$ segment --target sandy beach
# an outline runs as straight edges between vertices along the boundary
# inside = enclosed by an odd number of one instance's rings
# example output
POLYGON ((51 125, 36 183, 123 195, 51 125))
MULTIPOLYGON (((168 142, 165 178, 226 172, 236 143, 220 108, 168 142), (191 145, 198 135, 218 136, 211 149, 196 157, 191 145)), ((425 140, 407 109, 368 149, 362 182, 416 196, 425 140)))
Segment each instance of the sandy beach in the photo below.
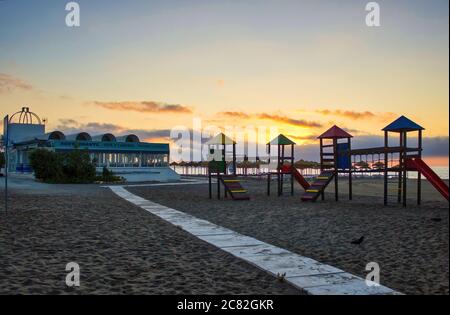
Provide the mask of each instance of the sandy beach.
MULTIPOLYGON (((243 182, 252 197, 251 201, 238 202, 229 200, 208 199, 208 190, 207 185, 153 187, 129 187, 128 190, 147 199, 193 215, 269 243, 334 266, 363 277, 366 275, 365 267, 368 262, 377 262, 381 269, 381 283, 405 294, 449 294, 449 203, 427 182, 423 180, 423 204, 419 206, 415 205, 415 180, 410 180, 408 184, 410 188, 407 208, 397 205, 393 197, 391 205, 384 207, 382 193, 382 179, 355 179, 354 184, 354 201, 346 200, 346 183, 341 184, 341 201, 336 203, 332 194, 328 193, 324 202, 308 203, 299 201, 300 189, 297 185, 294 196, 266 196, 266 181, 249 179, 243 182), (353 245, 350 241, 365 236, 365 241, 360 245, 353 245)), ((277 190, 274 182, 272 190, 277 190)), ((332 185, 327 191, 333 191, 332 185)))
MULTIPOLYGON (((43 185, 28 181, 16 180, 10 199, 10 212, 0 214, 0 271, 2 275, 0 294, 303 294, 291 286, 216 248, 118 197, 108 189, 95 185, 43 185), (81 266, 81 287, 71 289, 65 285, 65 265, 73 260, 81 266)), ((354 201, 347 201, 345 183, 341 184, 341 201, 336 203, 332 195, 327 193, 325 202, 307 203, 299 201, 300 189, 297 185, 294 196, 266 196, 266 184, 265 180, 245 179, 244 184, 251 193, 251 201, 236 202, 231 200, 208 199, 208 189, 206 184, 170 186, 130 186, 125 189, 147 199, 196 216, 246 235, 339 268, 365 278, 367 262, 376 262, 380 265, 382 284, 406 294, 449 294, 449 238, 448 203, 425 180, 423 186, 423 205, 415 206, 414 181, 410 181, 409 207, 404 208, 394 202, 388 208, 382 205, 382 182, 378 179, 356 179, 354 183, 354 201), (349 242, 361 236, 366 237, 362 245, 354 245, 349 242)))
POLYGON ((13 192, 10 197, 10 210, 8 214, 0 214, 0 294, 302 294, 299 291, 252 266, 204 242, 119 198, 108 189, 92 185, 79 186, 78 191, 71 186, 63 187, 56 185, 53 193, 45 194, 33 191, 26 195, 23 191, 13 192), (81 270, 81 287, 71 289, 65 285, 66 265, 70 261, 78 262, 81 270))

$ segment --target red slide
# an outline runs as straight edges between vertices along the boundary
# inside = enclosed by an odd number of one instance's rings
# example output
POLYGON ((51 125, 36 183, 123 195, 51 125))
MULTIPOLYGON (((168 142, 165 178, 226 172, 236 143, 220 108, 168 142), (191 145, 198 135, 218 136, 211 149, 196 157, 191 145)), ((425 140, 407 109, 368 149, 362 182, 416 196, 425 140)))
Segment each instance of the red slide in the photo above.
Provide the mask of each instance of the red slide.
POLYGON ((297 181, 305 190, 309 189, 310 185, 297 169, 295 167, 293 168, 289 165, 284 165, 281 167, 281 171, 284 173, 290 173, 292 170, 294 177, 297 181))
POLYGON ((449 188, 443 180, 420 158, 416 158, 412 159, 407 159, 406 162, 408 168, 418 171, 425 176, 428 180, 448 201, 449 199, 449 188))

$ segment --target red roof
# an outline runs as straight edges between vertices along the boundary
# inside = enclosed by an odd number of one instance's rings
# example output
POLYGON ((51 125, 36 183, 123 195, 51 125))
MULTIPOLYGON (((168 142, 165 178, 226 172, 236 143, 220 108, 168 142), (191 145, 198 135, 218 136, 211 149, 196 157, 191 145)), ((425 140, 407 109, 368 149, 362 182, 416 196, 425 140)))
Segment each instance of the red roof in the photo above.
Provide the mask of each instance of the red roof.
POLYGON ((347 138, 351 138, 354 137, 342 129, 335 125, 317 138, 322 139, 332 139, 347 138))

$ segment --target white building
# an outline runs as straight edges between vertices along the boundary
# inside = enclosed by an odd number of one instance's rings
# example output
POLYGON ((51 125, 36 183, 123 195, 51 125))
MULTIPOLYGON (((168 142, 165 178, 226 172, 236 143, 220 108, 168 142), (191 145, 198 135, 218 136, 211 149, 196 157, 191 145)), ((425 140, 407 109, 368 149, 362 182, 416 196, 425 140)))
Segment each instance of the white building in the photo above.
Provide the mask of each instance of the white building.
POLYGON ((28 157, 30 151, 37 148, 43 148, 57 152, 61 152, 80 149, 88 152, 92 161, 100 173, 105 166, 116 174, 124 177, 129 181, 172 181, 179 180, 180 176, 169 167, 169 144, 141 142, 139 138, 133 134, 115 136, 110 133, 100 133, 92 135, 86 132, 67 135, 60 131, 46 132, 45 127, 38 116, 25 107, 10 117, 8 125, 8 149, 9 171, 19 173, 31 173, 32 169, 29 164, 28 157))

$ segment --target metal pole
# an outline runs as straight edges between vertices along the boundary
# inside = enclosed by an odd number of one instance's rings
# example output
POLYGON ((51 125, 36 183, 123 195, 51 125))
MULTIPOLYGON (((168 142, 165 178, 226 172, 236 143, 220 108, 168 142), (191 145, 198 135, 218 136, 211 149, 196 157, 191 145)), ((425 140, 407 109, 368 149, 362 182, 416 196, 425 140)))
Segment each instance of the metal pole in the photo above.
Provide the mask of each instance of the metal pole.
POLYGON ((269 142, 268 147, 268 156, 269 154, 268 163, 268 171, 267 188, 267 195, 270 196, 270 193, 271 177, 270 163, 271 159, 271 146, 269 142))
POLYGON ((352 200, 352 164, 351 145, 351 138, 348 138, 348 150, 349 168, 349 200, 352 200))
MULTIPOLYGON (((418 172, 417 187, 417 204, 420 205, 421 203, 421 174, 422 173, 418 172)), ((419 130, 418 135, 418 146, 419 150, 418 155, 419 158, 422 158, 422 130, 419 130)))
MULTIPOLYGON (((282 145, 282 153, 280 167, 283 167, 285 160, 285 145, 282 145)), ((281 172, 281 193, 283 196, 284 192, 284 174, 285 173, 281 172)))
POLYGON ((208 166, 208 175, 209 191, 209 199, 212 199, 212 176, 210 166, 208 166))
POLYGON ((399 162, 398 181, 397 203, 401 203, 402 197, 402 192, 403 168, 403 162, 404 162, 403 158, 404 138, 403 136, 404 134, 402 130, 400 133, 400 145, 399 162))
POLYGON ((4 148, 5 146, 5 214, 9 213, 8 212, 8 178, 9 158, 8 154, 9 136, 9 115, 7 115, 4 119, 4 128, 5 132, 4 138, 5 136, 4 142, 5 140, 4 148))
POLYGON ((403 207, 406 207, 407 205, 407 169, 406 165, 407 155, 407 133, 405 130, 404 135, 404 143, 403 164, 403 207))
POLYGON ((386 206, 388 203, 388 167, 389 169, 388 160, 388 154, 387 150, 388 146, 388 133, 386 130, 384 133, 384 205, 386 206))
POLYGON ((281 196, 281 192, 280 179, 281 181, 280 174, 280 157, 281 153, 280 150, 280 146, 281 145, 277 144, 277 154, 278 152, 277 161, 277 182, 278 196, 281 196))
MULTIPOLYGON (((324 139, 320 138, 320 174, 322 174, 324 170, 323 159, 323 140, 324 139)), ((323 201, 325 199, 324 190, 322 190, 321 195, 321 200, 323 201)))
POLYGON ((338 201, 338 177, 337 158, 337 138, 333 139, 333 153, 334 167, 333 165, 334 170, 334 174, 335 192, 335 201, 338 201))
POLYGON ((295 161, 294 156, 294 146, 292 143, 291 148, 291 196, 295 195, 294 194, 294 170, 295 164, 294 166, 295 161))

